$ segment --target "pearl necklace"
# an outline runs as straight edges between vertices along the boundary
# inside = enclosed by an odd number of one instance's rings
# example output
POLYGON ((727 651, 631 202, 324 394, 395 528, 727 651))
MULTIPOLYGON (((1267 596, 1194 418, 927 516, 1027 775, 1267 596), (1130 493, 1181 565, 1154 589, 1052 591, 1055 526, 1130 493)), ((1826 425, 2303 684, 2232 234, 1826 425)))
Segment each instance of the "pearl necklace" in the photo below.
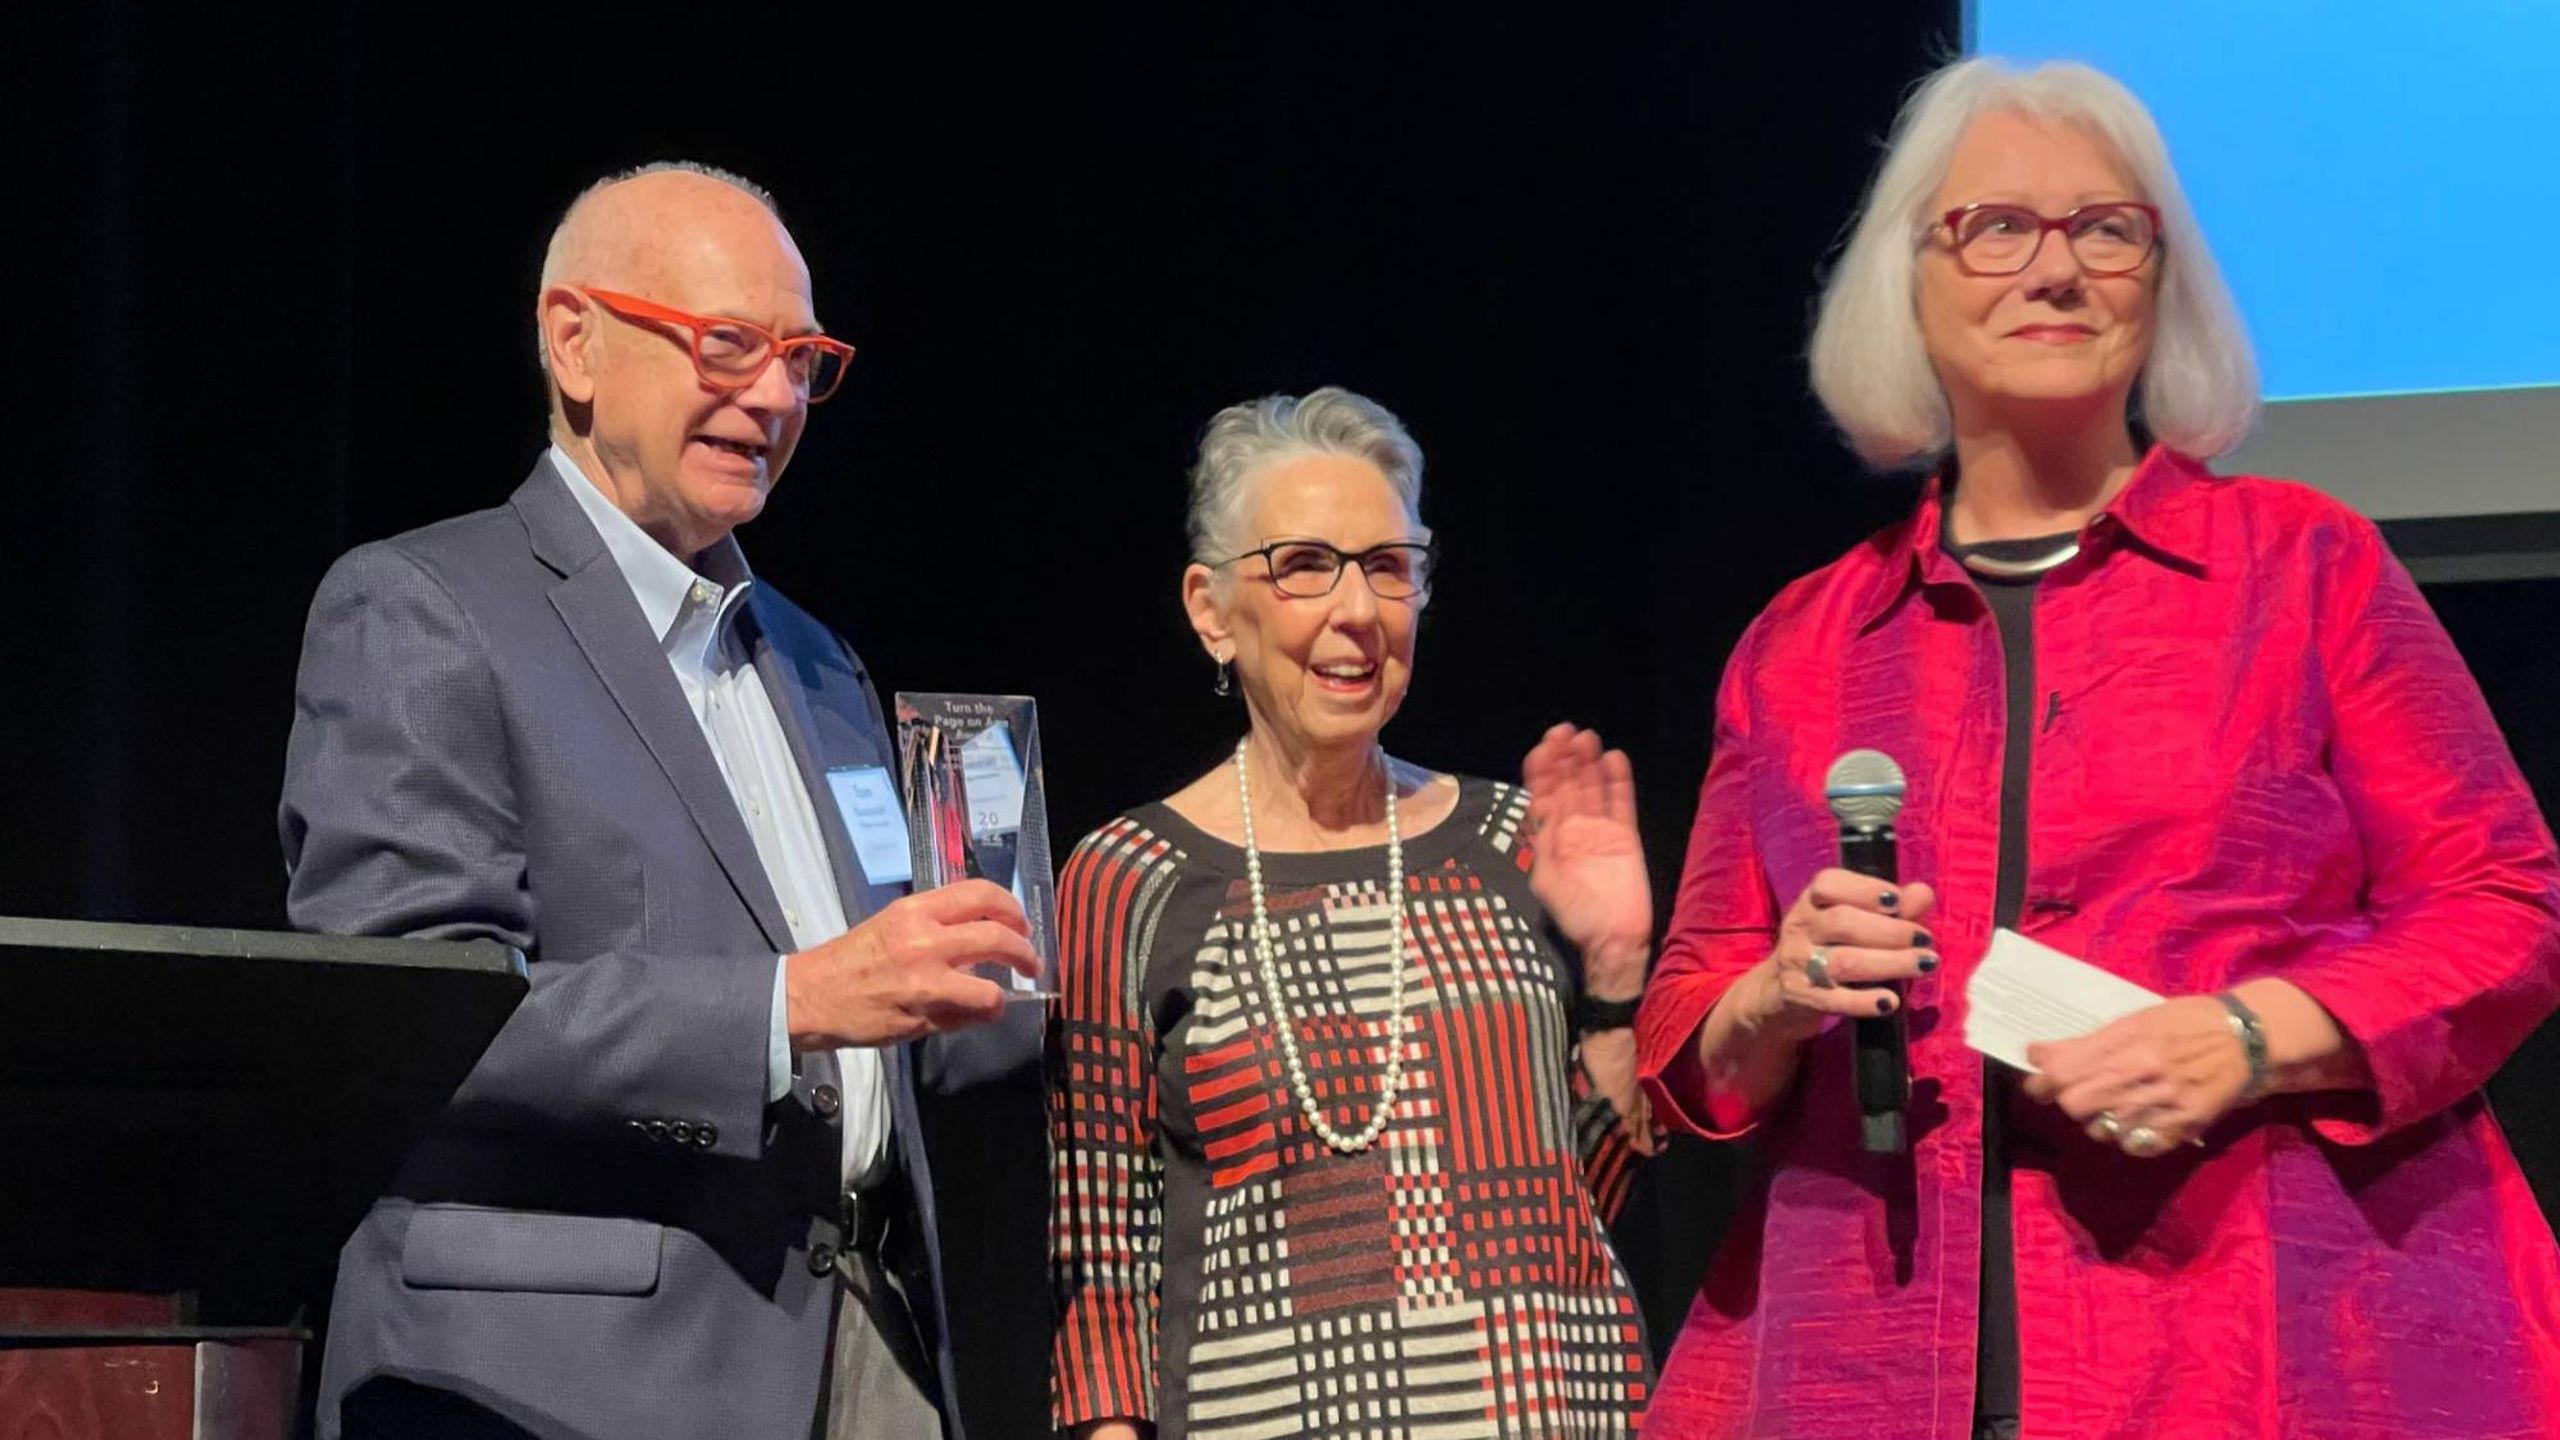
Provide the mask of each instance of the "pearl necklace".
POLYGON ((1387 1054, 1377 1104, 1368 1122, 1357 1134, 1345 1135, 1334 1129, 1313 1097, 1294 1024, 1284 1003, 1273 940, 1276 933, 1268 917, 1264 880, 1254 830, 1247 766, 1247 740, 1240 740, 1234 756, 1252 907, 1251 940, 1261 982, 1273 1014, 1290 1083, 1305 1118, 1317 1136, 1338 1153, 1357 1153, 1372 1145, 1388 1125, 1401 1084, 1403 1066, 1402 1043, 1406 1017, 1404 873, 1394 777, 1390 768, 1385 789, 1388 866, 1388 893, 1392 917, 1392 982, 1387 1054))

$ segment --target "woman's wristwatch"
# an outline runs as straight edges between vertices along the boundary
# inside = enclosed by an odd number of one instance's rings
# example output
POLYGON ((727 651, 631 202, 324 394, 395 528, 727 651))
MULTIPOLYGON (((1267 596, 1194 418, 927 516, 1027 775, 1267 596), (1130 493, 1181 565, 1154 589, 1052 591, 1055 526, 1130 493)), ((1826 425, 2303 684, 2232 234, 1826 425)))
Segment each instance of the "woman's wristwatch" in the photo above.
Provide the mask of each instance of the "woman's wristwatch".
POLYGON ((2224 1007, 2234 1036, 2242 1045, 2248 1069, 2248 1080, 2241 1097, 2254 1102, 2263 1096, 2269 1083, 2267 1042, 2259 1016, 2232 992, 2224 991, 2213 997, 2224 1007))
POLYGON ((1640 1004, 1641 995, 1621 1000, 1604 1000, 1585 993, 1576 994, 1570 1012, 1570 1019, 1574 1029, 1580 1033, 1591 1033, 1632 1027, 1640 1004))

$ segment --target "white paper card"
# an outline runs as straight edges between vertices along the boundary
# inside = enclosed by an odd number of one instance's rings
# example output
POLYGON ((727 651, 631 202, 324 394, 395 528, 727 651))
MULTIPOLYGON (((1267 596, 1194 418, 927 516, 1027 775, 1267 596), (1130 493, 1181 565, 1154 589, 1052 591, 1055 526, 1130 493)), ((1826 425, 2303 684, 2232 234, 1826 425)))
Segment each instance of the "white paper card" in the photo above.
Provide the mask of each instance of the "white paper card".
POLYGON ((962 762, 973 837, 984 840, 1019 831, 1025 796, 1023 772, 1016 758, 1008 723, 997 719, 962 744, 962 762))
POLYGON ((828 771, 828 781, 855 848, 865 877, 873 884, 884 885, 909 881, 912 873, 908 834, 898 797, 885 766, 838 767, 828 771))
POLYGON ((2029 1044, 2075 1038, 2160 1001, 2162 997, 2116 975, 2004 928, 1996 930, 1987 954, 1967 986, 1968 1010, 1964 1037, 1969 1047, 2021 1070, 2033 1072, 2024 1055, 2029 1044))

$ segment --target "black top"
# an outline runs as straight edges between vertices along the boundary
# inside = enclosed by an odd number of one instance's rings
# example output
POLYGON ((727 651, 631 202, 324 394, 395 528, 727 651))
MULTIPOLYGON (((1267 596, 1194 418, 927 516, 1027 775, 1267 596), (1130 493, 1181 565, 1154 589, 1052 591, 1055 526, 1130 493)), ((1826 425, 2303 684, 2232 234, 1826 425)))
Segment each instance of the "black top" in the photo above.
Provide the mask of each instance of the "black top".
MULTIPOLYGON (((2005 1065, 1985 1059, 1981 1285, 1976 1404, 1977 1420, 2014 1419, 2019 1415, 2019 1338, 2007 1131, 2016 1090, 2015 1075, 2005 1065)), ((2010 577, 1974 575, 1997 624, 2004 657, 2006 705, 1994 915, 1994 926, 2016 928, 2023 907, 2028 865, 2028 808, 2036 703, 2034 604, 2038 575, 2010 577)), ((2077 538, 2067 534, 1960 546, 1942 534, 1942 548, 1960 561, 1967 555, 2031 564, 2077 538)))

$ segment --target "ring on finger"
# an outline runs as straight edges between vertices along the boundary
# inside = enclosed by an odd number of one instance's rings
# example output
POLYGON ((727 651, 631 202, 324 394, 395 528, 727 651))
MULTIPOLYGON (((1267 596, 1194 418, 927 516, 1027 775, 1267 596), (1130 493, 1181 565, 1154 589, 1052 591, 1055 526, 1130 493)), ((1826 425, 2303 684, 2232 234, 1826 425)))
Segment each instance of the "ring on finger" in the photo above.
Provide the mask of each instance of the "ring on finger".
POLYGON ((2124 1133, 2124 1127, 2112 1110, 2102 1110, 2090 1121, 2086 1132, 2093 1139, 2103 1143, 2116 1143, 2124 1133))
POLYGON ((2126 1154, 2138 1157, 2147 1157, 2158 1153, 2166 1147, 2164 1140, 2156 1130, 2146 1125, 2135 1125, 2124 1131, 2120 1144, 2126 1154))
POLYGON ((1827 947, 1815 946, 1810 949, 1804 968, 1809 982, 1816 988, 1829 990, 1836 987, 1830 971, 1830 956, 1827 947))

